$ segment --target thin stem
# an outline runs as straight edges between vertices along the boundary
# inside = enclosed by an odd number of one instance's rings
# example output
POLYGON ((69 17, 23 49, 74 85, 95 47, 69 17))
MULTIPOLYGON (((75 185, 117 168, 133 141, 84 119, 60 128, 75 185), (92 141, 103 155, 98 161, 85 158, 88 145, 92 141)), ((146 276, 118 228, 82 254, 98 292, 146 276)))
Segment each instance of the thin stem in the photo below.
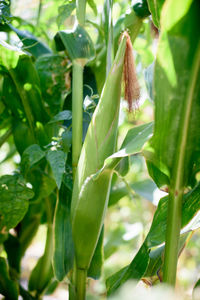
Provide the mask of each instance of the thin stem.
POLYGON ((76 13, 78 21, 81 26, 84 26, 85 22, 86 5, 86 0, 76 0, 76 13))
POLYGON ((174 168, 170 186, 170 192, 168 206, 168 217, 167 222, 166 241, 166 245, 164 263, 164 274, 163 278, 165 282, 173 286, 175 285, 176 279, 176 273, 178 257, 178 247, 181 225, 181 212, 182 202, 184 187, 184 167, 186 152, 186 147, 188 138, 190 121, 191 115, 194 96, 195 87, 197 82, 198 75, 200 62, 200 43, 199 41, 194 59, 191 71, 190 79, 187 90, 184 109, 183 113, 183 117, 181 121, 181 131, 179 135, 179 140, 177 144, 177 159, 175 162, 174 168))
POLYGON ((108 22, 107 21, 108 26, 107 31, 108 35, 107 42, 107 47, 106 64, 106 77, 107 77, 111 68, 114 56, 113 38, 113 31, 112 14, 112 0, 106 0, 106 6, 108 22))
POLYGON ((75 281, 76 287, 75 286, 76 292, 76 300, 85 300, 86 298, 86 282, 87 274, 87 270, 83 269, 76 269, 76 283, 75 281))
POLYGON ((42 6, 42 0, 40 0, 39 3, 37 17, 36 22, 36 26, 40 25, 39 24, 41 14, 42 6))
POLYGON ((82 133, 83 111, 82 106, 83 108, 83 67, 75 62, 73 62, 73 72, 72 93, 72 160, 73 176, 75 176, 77 166, 82 146, 82 133))

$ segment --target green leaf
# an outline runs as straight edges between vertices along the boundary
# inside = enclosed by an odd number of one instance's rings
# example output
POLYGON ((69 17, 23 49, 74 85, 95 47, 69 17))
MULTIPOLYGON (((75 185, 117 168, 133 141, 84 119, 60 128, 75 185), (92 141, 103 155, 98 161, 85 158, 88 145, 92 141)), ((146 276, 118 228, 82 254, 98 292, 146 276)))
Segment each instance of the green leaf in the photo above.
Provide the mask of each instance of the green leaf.
POLYGON ((41 56, 36 60, 35 65, 37 71, 40 79, 42 95, 49 107, 51 114, 54 115, 60 110, 62 98, 62 94, 67 91, 70 87, 71 82, 70 77, 68 71, 68 63, 65 57, 58 55, 45 55, 41 56))
POLYGON ((25 117, 25 113, 20 97, 18 93, 15 85, 9 73, 4 74, 3 87, 2 93, 3 101, 7 108, 11 110, 13 116, 14 116, 18 119, 23 119, 21 118, 25 117), (11 100, 12 98, 12 102, 11 100))
POLYGON ((54 179, 47 174, 43 173, 42 172, 40 179, 39 195, 38 196, 39 199, 43 199, 47 197, 53 192, 56 187, 56 184, 54 179))
POLYGON ((103 245, 104 239, 104 227, 103 227, 97 244, 92 260, 90 264, 90 266, 87 273, 87 276, 92 278, 95 279, 99 279, 101 275, 101 271, 103 263, 104 253, 103 254, 104 247, 104 243, 103 245))
POLYGON ((59 190, 59 195, 57 199, 54 222, 54 245, 53 264, 53 268, 56 278, 60 281, 64 280, 63 279, 72 268, 74 261, 74 249, 72 237, 72 233, 70 215, 71 196, 72 192, 63 185, 62 186, 60 192, 59 190))
POLYGON ((59 122, 59 121, 70 120, 72 119, 72 115, 71 111, 67 110, 65 110, 60 112, 52 118, 49 122, 49 124, 59 122))
POLYGON ((182 188, 187 185, 190 177, 192 173, 193 167, 196 163, 198 158, 198 152, 200 148, 200 129, 200 104, 199 100, 200 94, 200 73, 199 69, 200 57, 200 43, 196 36, 198 36, 198 12, 197 1, 190 6, 191 1, 185 1, 183 6, 182 1, 169 1, 165 7, 167 14, 163 13, 162 24, 162 33, 159 41, 158 50, 155 66, 154 80, 155 108, 155 123, 154 134, 145 151, 145 155, 148 163, 148 167, 151 175, 158 186, 171 183, 175 186, 176 180, 179 180, 182 188), (188 31, 184 30, 188 25, 188 31), (162 180, 159 178, 162 173, 162 180), (172 17, 168 18, 169 14, 172 17))
POLYGON ((122 158, 115 170, 116 170, 118 174, 119 174, 123 177, 128 173, 129 169, 129 158, 128 156, 123 158, 122 158))
MULTIPOLYGON (((122 284, 129 279, 134 278, 134 272, 130 274, 129 268, 135 264, 136 264, 139 259, 147 266, 145 267, 144 265, 140 273, 141 274, 137 273, 137 277, 135 279, 139 279, 143 276, 148 264, 149 260, 146 256, 150 257, 149 256, 148 252, 155 247, 159 246, 165 241, 167 220, 167 215, 168 197, 165 197, 160 200, 156 211, 154 215, 153 222, 144 242, 139 251, 133 259, 130 265, 122 269, 107 279, 107 284, 108 294, 112 293, 122 284), (140 250, 143 249, 143 252, 140 250)), ((199 204, 200 190, 200 182, 195 188, 185 195, 183 199, 182 214, 182 221, 181 228, 185 228, 181 233, 184 234, 199 227, 200 223, 200 214, 198 214, 200 208, 199 204), (197 218, 195 222, 191 222, 196 214, 197 214, 197 218)), ((159 253, 155 256, 158 258, 154 263, 156 264, 156 269, 160 267, 162 262, 161 255, 163 255, 161 249, 159 253)))
POLYGON ((27 187, 22 177, 18 175, 5 175, 0 178, 0 232, 7 232, 10 228, 14 228, 23 218, 28 208, 29 203, 28 202, 29 199, 33 198, 34 194, 32 190, 27 187))
POLYGON ((26 148, 26 149, 23 153, 21 162, 21 166, 24 173, 26 173, 32 166, 38 162, 44 157, 45 157, 45 152, 43 151, 42 150, 39 145, 35 144, 34 144, 26 148))
POLYGON ((32 291, 36 291, 40 294, 43 292, 50 282, 53 277, 53 270, 51 266, 49 268, 48 273, 46 277, 41 279, 40 275, 42 271, 45 267, 44 265, 45 263, 45 256, 41 256, 38 261, 31 274, 29 281, 29 290, 32 291), (40 278, 40 280, 37 279, 40 278))
POLYGON ((127 134, 119 151, 113 154, 111 157, 115 158, 120 157, 124 157, 135 154, 140 152, 142 148, 145 143, 150 137, 152 135, 153 127, 153 122, 145 124, 138 126, 137 126, 129 130, 127 134))
MULTIPOLYGON (((144 198, 150 201, 151 202, 153 202, 153 193, 157 187, 155 183, 151 180, 149 179, 145 179, 147 180, 135 182, 130 184, 129 187, 137 194, 143 198, 144 198)), ((109 203, 109 206, 116 204, 122 197, 126 196, 129 192, 128 188, 127 190, 127 185, 123 184, 120 184, 120 187, 116 188, 117 187, 113 186, 110 193, 109 203)))
POLYGON ((18 285, 16 281, 11 280, 8 269, 8 266, 6 260, 4 259, 6 258, 0 257, 0 294, 4 295, 6 300, 18 300, 18 285))
MULTIPOLYGON (((149 255, 150 259, 145 273, 143 277, 149 277, 156 276, 161 270, 163 266, 164 254, 165 249, 165 245, 164 245, 157 247, 151 251, 149 255)), ((193 234, 191 232, 187 232, 182 234, 181 234, 179 242, 179 247, 178 245, 179 251, 179 256, 187 243, 188 238, 193 234)))
POLYGON ((128 280, 131 279, 140 280, 143 275, 145 272, 149 259, 149 251, 146 245, 144 243, 139 250, 135 257, 129 266, 125 267, 107 279, 106 283, 108 295, 112 293, 124 283, 128 280))
POLYGON ((95 51, 93 43, 90 37, 84 28, 77 24, 76 25, 72 31, 60 31, 56 34, 55 39, 57 50, 60 51, 66 50, 71 61, 75 61, 83 66, 89 61, 95 58, 95 51))
POLYGON ((49 150, 47 153, 47 159, 51 167, 53 174, 54 177, 58 188, 60 188, 64 172, 65 172, 65 164, 67 157, 66 153, 60 150, 54 150, 56 151, 49 150))
POLYGON ((75 8, 77 3, 68 1, 67 4, 59 6, 58 10, 57 23, 59 28, 62 24, 63 26, 64 21, 69 17, 75 8))
POLYGON ((127 157, 131 155, 134 155, 141 152, 142 148, 152 134, 153 128, 153 122, 145 124, 138 126, 137 126, 129 130, 125 138, 119 151, 116 152, 107 158, 106 158, 104 162, 104 166, 97 172, 95 176, 99 177, 98 176, 103 170, 108 169, 114 169, 120 161, 122 158, 127 157))
POLYGON ((22 50, 31 54, 36 58, 37 58, 40 56, 51 53, 51 50, 45 44, 40 41, 33 35, 29 32, 24 30, 25 31, 20 30, 9 24, 10 29, 16 33, 23 44, 22 50))
MULTIPOLYGON (((159 28, 160 26, 160 20, 162 8, 165 1, 166 0, 147 0, 149 9, 151 13, 153 21, 155 26, 159 28)), ((171 14, 170 17, 171 19, 171 14)))
POLYGON ((34 121, 38 121, 44 123, 49 120, 49 118, 44 106, 44 103, 41 95, 40 84, 39 78, 34 64, 33 63, 32 58, 26 55, 24 55, 19 57, 18 63, 16 68, 8 70, 14 83, 17 93, 20 98, 29 123, 30 128, 34 129, 34 121))
POLYGON ((35 144, 35 139, 33 135, 29 126, 25 123, 14 119, 13 121, 12 128, 15 145, 20 155, 22 155, 25 149, 31 145, 31 144, 35 144))
POLYGON ((62 134, 61 139, 62 137, 62 150, 66 153, 68 153, 70 149, 72 142, 72 132, 66 129, 62 134))

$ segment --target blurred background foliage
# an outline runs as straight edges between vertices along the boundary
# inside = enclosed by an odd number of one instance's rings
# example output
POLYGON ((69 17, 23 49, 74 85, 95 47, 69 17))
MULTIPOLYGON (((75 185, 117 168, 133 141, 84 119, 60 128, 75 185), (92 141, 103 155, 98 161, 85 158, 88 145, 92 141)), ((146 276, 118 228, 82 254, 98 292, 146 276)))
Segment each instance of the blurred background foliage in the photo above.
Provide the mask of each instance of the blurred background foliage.
MULTIPOLYGON (((21 52, 28 53, 32 52, 36 70, 35 81, 40 80, 41 92, 48 114, 45 118, 53 118, 61 110, 70 110, 71 68, 70 62, 64 55, 56 52, 54 37, 58 30, 69 29, 73 27, 75 16, 75 5, 74 1, 52 0, 12 0, 10 9, 0 27, 0 97, 15 97, 14 89, 6 90, 2 80, 7 76, 7 82, 9 86, 10 76, 2 66, 15 68, 21 52), (44 45, 39 50, 51 55, 41 56, 37 49, 38 41, 44 45), (28 43, 30 37, 26 34, 23 30, 26 30, 35 37, 28 43), (7 48, 2 47, 6 42, 7 48)), ((144 159, 139 154, 122 160, 118 169, 119 176, 114 175, 110 198, 110 203, 105 222, 105 246, 103 275, 100 281, 89 280, 91 295, 97 294, 87 299, 104 299, 105 287, 105 278, 129 263, 137 252, 149 229, 158 201, 165 193, 159 190, 149 176, 146 167, 144 159)), ((134 126, 153 121, 153 110, 154 106, 151 92, 152 66, 155 56, 159 34, 152 24, 151 18, 147 18, 144 22, 139 34, 134 43, 134 54, 141 92, 141 96, 136 108, 133 113, 128 113, 126 101, 122 101, 121 108, 118 141, 119 148, 128 130, 134 126)), ((27 145, 21 145, 21 141, 17 142, 17 133, 13 135, 9 128, 14 126, 15 130, 23 124, 23 112, 13 107, 6 108, 4 102, 0 101, 0 157, 0 176, 12 174, 21 167, 21 156, 27 145), (22 120, 21 125, 17 123, 18 118, 22 120)), ((186 295, 190 298, 193 285, 197 280, 200 272, 200 233, 196 232, 191 238, 180 258, 178 269, 178 286, 186 291, 186 295)), ((22 285, 27 286, 27 280, 39 257, 43 254, 46 236, 46 214, 40 211, 42 220, 34 238, 26 252, 22 262, 22 285)), ((101 53, 102 45, 105 39, 105 34, 102 24, 103 5, 105 1, 101 0, 89 0, 87 6, 87 13, 86 28, 96 46, 97 58, 99 54, 99 65, 101 62, 101 53)), ((86 130, 90 116, 91 102, 94 108, 102 87, 98 74, 98 59, 88 65, 92 68, 85 73, 85 108, 86 130), (95 84, 94 74, 96 75, 97 83, 95 84), (93 80, 93 88, 88 88, 91 84, 93 80)), ((43 140, 43 145, 48 151, 53 145, 59 149, 70 146, 70 137, 64 127, 70 127, 70 116, 62 118, 62 116, 48 126, 52 139, 43 140)), ((113 21, 114 27, 117 22, 130 8, 135 2, 123 0, 118 0, 113 2, 113 21)), ((43 299, 66 299, 66 287, 65 282, 58 286, 52 295, 46 295, 43 299)), ((51 196, 51 202, 55 204, 55 195, 51 193, 55 186, 55 181, 49 183, 44 173, 39 180, 43 180, 47 187, 46 194, 51 196)), ((30 63, 30 70, 17 70, 21 77, 28 75, 31 70, 31 60, 30 63)), ((39 129, 44 117, 43 111, 41 120, 38 112, 36 118, 39 129)), ((19 129, 21 135, 28 135, 25 127, 19 129)), ((5 250, 1 247, 1 256, 7 257, 5 250)), ((32 210, 40 210, 41 206, 32 206, 32 210)), ((36 168, 34 176, 40 176, 36 168)), ((26 222, 26 216, 22 222, 26 222)), ((51 293, 47 289, 46 294, 51 293)), ((41 193, 45 193, 44 189, 41 193)))

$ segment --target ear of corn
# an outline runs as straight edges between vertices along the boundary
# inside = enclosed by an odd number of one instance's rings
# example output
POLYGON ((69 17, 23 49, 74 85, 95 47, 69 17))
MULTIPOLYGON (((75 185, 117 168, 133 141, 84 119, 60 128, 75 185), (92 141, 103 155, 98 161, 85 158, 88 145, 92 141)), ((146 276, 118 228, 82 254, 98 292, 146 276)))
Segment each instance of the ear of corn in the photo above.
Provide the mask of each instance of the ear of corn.
POLYGON ((72 231, 75 248, 76 266, 78 275, 80 270, 87 270, 90 264, 102 227, 103 221, 108 199, 112 170, 105 170, 96 178, 93 176, 103 165, 105 159, 114 152, 115 148, 118 123, 118 119, 121 93, 121 83, 126 45, 126 36, 124 36, 121 41, 116 57, 103 89, 100 101, 95 111, 89 127, 81 153, 77 169, 73 191, 71 216, 72 220, 72 231))

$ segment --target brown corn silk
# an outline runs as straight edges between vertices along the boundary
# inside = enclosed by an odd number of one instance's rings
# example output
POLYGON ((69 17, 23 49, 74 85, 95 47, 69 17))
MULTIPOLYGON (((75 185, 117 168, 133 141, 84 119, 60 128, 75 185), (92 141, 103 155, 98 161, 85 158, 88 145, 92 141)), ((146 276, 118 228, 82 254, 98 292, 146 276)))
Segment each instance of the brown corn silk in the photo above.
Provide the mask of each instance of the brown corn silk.
POLYGON ((140 90, 135 67, 132 44, 129 36, 127 32, 123 33, 126 35, 127 39, 126 45, 126 49, 124 61, 124 97, 125 99, 128 103, 129 112, 133 111, 133 107, 136 108, 137 104, 137 100, 139 99, 140 95, 140 90))

